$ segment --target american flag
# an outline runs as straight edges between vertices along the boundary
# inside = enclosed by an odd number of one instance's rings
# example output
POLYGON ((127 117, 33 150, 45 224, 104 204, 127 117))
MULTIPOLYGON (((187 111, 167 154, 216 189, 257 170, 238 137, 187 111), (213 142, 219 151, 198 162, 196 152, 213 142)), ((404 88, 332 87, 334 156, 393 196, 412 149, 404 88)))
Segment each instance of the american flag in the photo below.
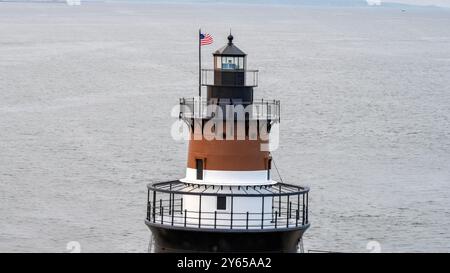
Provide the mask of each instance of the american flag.
POLYGON ((210 34, 206 33, 205 34, 201 33, 200 34, 200 44, 201 46, 206 45, 212 44, 213 42, 213 38, 210 34))

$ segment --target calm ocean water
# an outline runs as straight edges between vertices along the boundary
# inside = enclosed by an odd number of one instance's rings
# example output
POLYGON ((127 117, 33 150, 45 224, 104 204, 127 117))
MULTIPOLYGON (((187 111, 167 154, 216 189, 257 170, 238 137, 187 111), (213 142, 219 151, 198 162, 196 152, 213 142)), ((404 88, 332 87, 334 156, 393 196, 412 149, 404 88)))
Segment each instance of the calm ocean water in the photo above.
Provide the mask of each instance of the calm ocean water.
POLYGON ((255 93, 257 98, 279 98, 282 103, 281 146, 273 155, 284 181, 311 186, 310 218, 312 225, 304 238, 305 249, 365 252, 368 241, 377 241, 385 252, 414 251, 450 252, 450 10, 412 9, 405 12, 391 8, 318 8, 242 5, 178 5, 106 3, 84 4, 78 7, 56 4, 0 3, 0 251, 65 252, 68 241, 78 241, 83 252, 146 252, 150 235, 145 223, 146 183, 183 177, 186 157, 186 143, 173 141, 169 134, 174 120, 169 113, 181 96, 195 96, 197 88, 197 59, 196 32, 200 25, 215 37, 215 44, 204 48, 204 66, 211 65, 210 52, 224 44, 231 26, 237 45, 249 54, 249 68, 260 69, 260 86, 255 93))

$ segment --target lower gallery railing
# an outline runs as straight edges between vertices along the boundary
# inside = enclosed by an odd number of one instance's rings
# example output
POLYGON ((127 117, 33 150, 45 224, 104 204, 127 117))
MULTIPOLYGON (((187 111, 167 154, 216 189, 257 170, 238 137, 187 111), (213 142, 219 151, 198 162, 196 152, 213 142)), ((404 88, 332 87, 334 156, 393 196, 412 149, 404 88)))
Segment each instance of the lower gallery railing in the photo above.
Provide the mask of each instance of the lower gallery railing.
POLYGON ((161 192, 150 187, 148 191, 147 214, 146 220, 151 224, 184 228, 216 229, 225 230, 290 229, 295 229, 302 228, 308 224, 308 188, 299 188, 299 192, 280 193, 255 195, 217 194, 197 194, 190 192, 181 193, 176 191, 171 192, 170 190, 161 192), (215 196, 225 196, 231 199, 231 206, 230 211, 216 210, 201 205, 203 195, 208 197, 215 196), (233 207, 233 198, 248 198, 249 204, 262 204, 261 209, 250 209, 244 212, 242 207, 238 208, 233 207), (183 197, 186 198, 193 195, 197 197, 195 206, 198 206, 199 210, 192 210, 192 203, 189 208, 184 207, 183 197), (270 209, 266 209, 269 204, 264 202, 270 202, 270 209))

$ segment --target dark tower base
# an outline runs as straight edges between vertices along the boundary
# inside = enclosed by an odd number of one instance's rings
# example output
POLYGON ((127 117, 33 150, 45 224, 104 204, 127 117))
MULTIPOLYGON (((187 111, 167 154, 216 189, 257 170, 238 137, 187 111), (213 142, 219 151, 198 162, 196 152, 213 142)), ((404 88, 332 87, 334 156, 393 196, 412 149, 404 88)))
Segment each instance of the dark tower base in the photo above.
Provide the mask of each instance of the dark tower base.
POLYGON ((219 231, 196 229, 183 229, 164 227, 146 221, 147 225, 150 229, 154 238, 154 251, 157 253, 182 252, 280 252, 293 253, 297 252, 297 246, 304 232, 309 226, 297 229, 281 230, 280 229, 267 231, 263 230, 255 231, 235 231, 229 230, 223 231, 219 231))

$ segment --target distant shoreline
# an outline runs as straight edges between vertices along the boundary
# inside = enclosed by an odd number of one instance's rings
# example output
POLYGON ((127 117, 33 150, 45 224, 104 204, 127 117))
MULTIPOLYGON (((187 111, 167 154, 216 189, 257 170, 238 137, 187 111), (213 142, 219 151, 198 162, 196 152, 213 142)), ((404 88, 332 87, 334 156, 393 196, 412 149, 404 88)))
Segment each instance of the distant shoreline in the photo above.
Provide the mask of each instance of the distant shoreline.
MULTIPOLYGON (((419 5, 407 4, 392 2, 382 2, 381 5, 370 5, 364 0, 349 0, 332 4, 328 2, 324 3, 320 3, 312 0, 306 0, 301 2, 290 0, 283 0, 279 1, 271 0, 261 0, 257 1, 241 0, 224 0, 220 1, 210 0, 172 0, 168 1, 158 0, 87 0, 81 0, 81 3, 123 3, 158 4, 166 4, 170 5, 177 4, 201 4, 212 5, 216 4, 227 5, 250 5, 289 6, 325 8, 378 8, 376 9, 385 8, 410 9, 449 9, 450 7, 431 5, 419 5)), ((66 0, 0 0, 0 2, 11 3, 66 3, 66 0)))

